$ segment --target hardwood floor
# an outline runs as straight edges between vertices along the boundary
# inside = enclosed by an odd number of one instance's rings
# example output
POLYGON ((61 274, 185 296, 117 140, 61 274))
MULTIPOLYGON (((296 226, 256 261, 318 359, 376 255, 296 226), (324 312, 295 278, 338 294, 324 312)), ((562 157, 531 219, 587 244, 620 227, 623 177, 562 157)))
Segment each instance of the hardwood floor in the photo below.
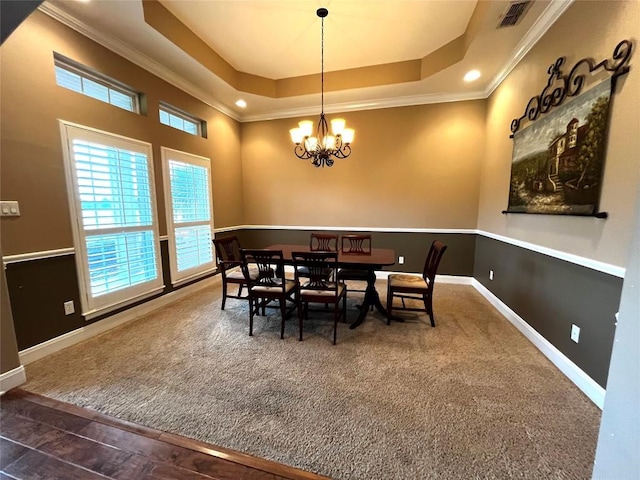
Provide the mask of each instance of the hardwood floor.
POLYGON ((0 398, 0 480, 11 479, 99 479, 148 480, 152 479, 193 480, 217 479, 222 480, 318 480, 327 478, 321 476, 234 451, 123 421, 86 409, 47 398, 15 388, 0 398))

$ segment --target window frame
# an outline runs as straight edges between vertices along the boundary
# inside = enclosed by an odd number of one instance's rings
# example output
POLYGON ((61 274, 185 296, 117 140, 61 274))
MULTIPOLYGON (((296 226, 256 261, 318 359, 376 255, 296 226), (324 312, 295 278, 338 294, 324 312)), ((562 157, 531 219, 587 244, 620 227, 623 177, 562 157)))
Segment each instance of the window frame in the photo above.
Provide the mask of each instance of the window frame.
POLYGON ((171 282, 173 286, 191 281, 216 271, 216 258, 212 241, 214 237, 214 219, 211 159, 171 148, 161 146, 161 155, 163 174, 164 192, 168 242, 169 246, 169 258, 171 282), (173 196, 171 190, 171 173, 169 164, 171 160, 207 168, 207 173, 209 204, 209 222, 202 221, 184 222, 189 225, 208 224, 210 229, 210 242, 212 257, 211 261, 183 271, 178 271, 175 230, 181 225, 174 222, 173 196))
POLYGON ((165 102, 161 101, 159 103, 158 116, 159 122, 164 125, 194 136, 206 138, 206 121, 203 120, 191 114, 165 102), (175 127, 169 123, 163 123, 161 115, 162 112, 172 115, 181 119, 195 124, 197 129, 197 133, 192 133, 182 128, 175 127))
POLYGON ((95 129, 63 120, 59 120, 68 197, 70 212, 80 295, 81 313, 87 320, 159 293, 164 290, 162 264, 159 235, 159 229, 152 147, 150 143, 95 129), (136 226, 86 230, 83 225, 83 220, 78 178, 76 174, 75 159, 73 153, 73 139, 80 139, 140 153, 146 155, 151 216, 151 224, 147 227, 136 226), (155 254, 156 278, 97 296, 91 296, 91 282, 86 239, 96 235, 116 234, 144 230, 152 230, 155 254))
POLYGON ((56 85, 79 94, 135 114, 141 114, 140 92, 125 84, 105 75, 95 71, 86 66, 54 52, 54 74, 56 77, 56 85), (57 81, 57 74, 55 71, 55 67, 63 69, 106 87, 110 91, 115 91, 132 99, 133 110, 129 110, 111 102, 107 102, 85 93, 84 89, 80 91, 60 85, 57 81))

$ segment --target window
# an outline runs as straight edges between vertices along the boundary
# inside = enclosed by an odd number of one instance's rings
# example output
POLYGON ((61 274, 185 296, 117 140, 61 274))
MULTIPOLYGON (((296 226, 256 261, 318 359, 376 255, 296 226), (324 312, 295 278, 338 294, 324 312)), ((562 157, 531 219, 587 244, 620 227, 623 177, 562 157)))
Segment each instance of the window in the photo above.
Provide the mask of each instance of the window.
POLYGON ((153 185, 152 151, 150 144, 60 121, 66 168, 73 229, 83 314, 91 318, 110 309, 161 291, 162 287, 158 226, 153 185))
POLYGON ((171 276, 173 284, 185 281, 213 270, 215 266, 212 245, 212 224, 210 184, 210 159, 162 147, 161 151, 164 170, 167 225, 169 242, 171 276))
POLYGON ((91 72, 88 68, 76 63, 71 60, 54 53, 54 58, 56 78, 57 85, 74 91, 104 102, 135 113, 139 113, 139 94, 134 90, 117 81, 97 73, 91 72))
POLYGON ((165 125, 167 125, 193 135, 200 136, 205 136, 204 133, 205 122, 189 114, 167 104, 161 102, 159 110, 160 122, 165 125))

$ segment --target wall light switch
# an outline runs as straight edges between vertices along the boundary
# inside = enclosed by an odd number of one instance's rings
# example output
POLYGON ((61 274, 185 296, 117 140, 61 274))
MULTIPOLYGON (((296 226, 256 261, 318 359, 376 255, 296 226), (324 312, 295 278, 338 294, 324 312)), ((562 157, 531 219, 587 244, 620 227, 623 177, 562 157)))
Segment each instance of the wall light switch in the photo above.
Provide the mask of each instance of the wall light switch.
POLYGON ((494 274, 493 270, 490 270, 489 273, 489 280, 493 280, 494 276, 494 274))
POLYGON ((0 212, 2 216, 20 216, 19 205, 17 201, 2 201, 0 204, 0 212))
POLYGON ((400 264, 404 264, 405 258, 404 256, 399 256, 398 259, 398 263, 400 264))

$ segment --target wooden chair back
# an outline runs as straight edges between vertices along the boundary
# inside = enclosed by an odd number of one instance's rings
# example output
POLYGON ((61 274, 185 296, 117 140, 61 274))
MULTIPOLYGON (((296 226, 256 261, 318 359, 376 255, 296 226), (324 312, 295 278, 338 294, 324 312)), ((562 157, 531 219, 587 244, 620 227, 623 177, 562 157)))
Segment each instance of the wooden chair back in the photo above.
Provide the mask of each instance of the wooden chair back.
POLYGON ((322 233, 311 233, 310 238, 310 251, 321 251, 336 252, 338 248, 338 242, 339 236, 338 234, 322 233))
POLYGON ((432 244, 426 258, 423 273, 423 277, 427 282, 430 291, 433 290, 433 286, 438 267, 443 255, 447 248, 447 246, 440 241, 436 240, 432 244))
POLYGON ((225 270, 241 264, 240 248, 240 242, 236 236, 230 236, 232 237, 219 238, 215 238, 212 240, 214 244, 218 263, 225 270))
POLYGON ((285 281, 285 277, 283 259, 283 253, 281 250, 259 249, 240 249, 242 269, 249 285, 250 293, 255 286, 280 288, 284 289, 285 281), (250 275, 249 271, 252 266, 257 270, 257 275, 250 275))
POLYGON ((296 281, 301 289, 310 290, 331 290, 337 292, 336 274, 338 266, 338 256, 337 252, 316 251, 312 252, 292 252, 292 258, 294 262, 296 277, 296 281), (305 267, 303 269, 297 267, 305 267))
POLYGON ((370 234, 346 234, 341 236, 341 250, 343 254, 362 255, 371 255, 371 250, 372 240, 370 234))

